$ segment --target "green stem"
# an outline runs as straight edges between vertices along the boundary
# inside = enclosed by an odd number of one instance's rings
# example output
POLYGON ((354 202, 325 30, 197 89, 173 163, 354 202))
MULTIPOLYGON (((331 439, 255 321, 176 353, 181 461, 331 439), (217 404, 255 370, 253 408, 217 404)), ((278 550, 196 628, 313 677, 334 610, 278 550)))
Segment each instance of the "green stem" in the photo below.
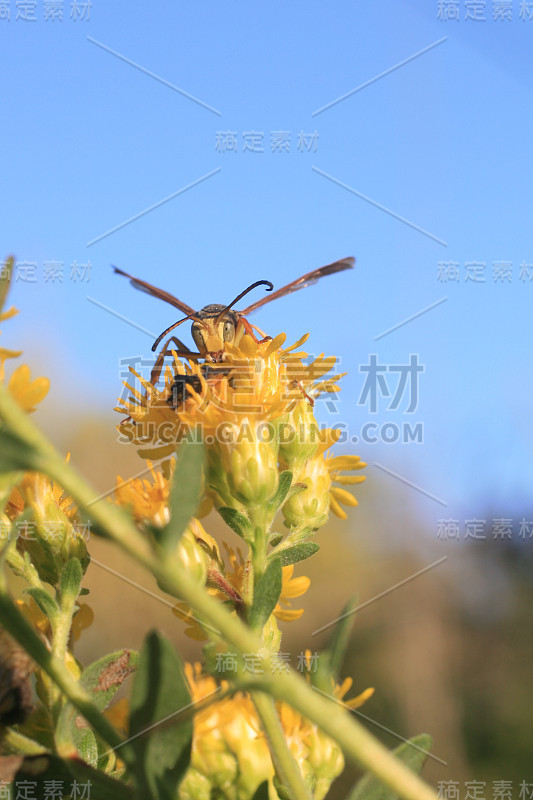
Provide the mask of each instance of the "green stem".
MULTIPOLYGON (((90 514, 100 532, 112 540, 192 607, 195 613, 206 618, 240 654, 259 653, 263 656, 264 675, 258 682, 258 687, 287 702, 306 718, 313 721, 338 743, 349 758, 372 773, 395 792, 407 800, 437 800, 437 795, 427 784, 400 762, 356 720, 334 702, 319 695, 294 671, 273 674, 270 654, 265 649, 259 637, 198 586, 192 576, 176 562, 160 561, 150 546, 125 513, 105 501, 94 502, 94 493, 81 477, 56 454, 48 442, 0 384, 0 415, 22 441, 38 450, 38 458, 32 458, 32 463, 18 467, 42 470, 60 483, 84 510, 90 509, 90 514)), ((77 687, 63 665, 54 663, 54 668, 47 671, 96 730, 101 733, 104 720, 88 700, 85 692, 77 687)), ((39 639, 40 653, 30 653, 40 664, 44 658, 49 666, 50 655, 39 639)), ((111 727, 100 734, 113 746, 117 736, 116 731, 111 727)), ((23 644, 15 627, 9 631, 23 644)), ((0 597, 0 615, 4 610, 5 598, 0 597)), ((25 626, 35 635, 27 622, 19 615, 25 626)))
POLYGON ((290 789, 295 800, 309 800, 310 795, 304 782, 300 769, 289 748, 272 698, 263 692, 253 691, 251 695, 267 738, 273 762, 278 778, 283 785, 290 789))
POLYGON ((22 575, 29 585, 33 588, 43 588, 43 585, 34 566, 29 562, 14 548, 10 548, 8 552, 7 551, 6 561, 14 571, 17 574, 22 575))
MULTIPOLYGON (((52 655, 55 658, 61 663, 65 663, 65 659, 71 627, 73 603, 68 602, 65 607, 61 607, 59 614, 55 617, 53 625, 53 633, 51 649, 52 655)), ((52 684, 49 695, 50 709, 53 716, 56 722, 63 705, 62 696, 57 685, 52 684)))

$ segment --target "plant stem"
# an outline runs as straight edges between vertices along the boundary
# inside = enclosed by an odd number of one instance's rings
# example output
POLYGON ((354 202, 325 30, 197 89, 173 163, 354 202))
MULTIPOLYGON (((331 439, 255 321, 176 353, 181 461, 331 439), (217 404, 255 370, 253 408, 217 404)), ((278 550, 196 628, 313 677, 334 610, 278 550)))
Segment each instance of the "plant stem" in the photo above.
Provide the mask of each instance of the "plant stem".
POLYGON ((263 727, 266 734, 273 762, 278 778, 283 785, 290 789, 295 800, 309 800, 310 795, 305 784, 299 767, 288 747, 286 739, 272 698, 263 692, 253 691, 251 695, 263 727))

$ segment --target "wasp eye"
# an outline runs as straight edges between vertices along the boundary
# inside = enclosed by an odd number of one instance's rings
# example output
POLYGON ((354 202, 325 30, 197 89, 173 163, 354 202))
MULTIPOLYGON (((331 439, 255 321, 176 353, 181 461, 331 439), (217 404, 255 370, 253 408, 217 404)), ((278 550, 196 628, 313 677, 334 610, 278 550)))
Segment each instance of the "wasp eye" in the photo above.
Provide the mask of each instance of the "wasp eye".
POLYGON ((235 327, 232 321, 226 321, 223 325, 223 337, 224 341, 233 341, 235 334, 235 327))
POLYGON ((193 325, 191 330, 191 334, 195 343, 198 348, 200 352, 205 352, 206 348, 204 334, 202 329, 200 326, 196 327, 193 325))

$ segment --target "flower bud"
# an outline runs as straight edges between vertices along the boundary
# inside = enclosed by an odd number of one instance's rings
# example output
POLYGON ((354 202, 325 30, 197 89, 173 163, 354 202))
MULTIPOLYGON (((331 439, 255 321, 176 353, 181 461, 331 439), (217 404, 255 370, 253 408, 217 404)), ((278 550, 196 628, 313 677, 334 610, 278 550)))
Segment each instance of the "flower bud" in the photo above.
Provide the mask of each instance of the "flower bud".
POLYGON ((280 456, 287 468, 293 472, 293 480, 297 481, 308 460, 314 456, 320 441, 319 429, 311 405, 306 399, 301 399, 295 406, 289 414, 285 415, 279 425, 279 439, 280 445, 279 450, 280 456))
POLYGON ((33 515, 33 520, 14 520, 18 531, 17 545, 19 550, 28 552, 42 580, 55 585, 65 565, 73 558, 79 558, 84 569, 88 566, 89 559, 85 542, 70 520, 69 499, 62 496, 61 489, 51 483, 47 477, 38 473, 26 473, 20 488, 20 493, 26 505, 30 507, 33 515))
POLYGON ((329 737, 315 726, 313 726, 306 740, 309 749, 308 756, 308 762, 314 774, 314 800, 322 800, 328 791, 333 781, 342 771, 344 767, 344 758, 341 750, 334 740, 329 737))
POLYGON ((205 585, 207 575, 208 557, 201 545, 197 541, 190 523, 180 539, 176 547, 175 558, 193 578, 199 585, 205 585))
POLYGON ((225 477, 230 494, 246 507, 265 504, 274 496, 278 487, 278 470, 275 449, 277 444, 272 426, 263 426, 245 419, 242 424, 228 423, 223 436, 216 446, 218 462, 214 470, 216 478, 225 477))
POLYGON ((306 485, 305 489, 289 497, 282 509, 285 520, 286 526, 306 526, 317 529, 324 525, 328 518, 330 502, 329 491, 331 484, 331 479, 325 462, 322 456, 314 458, 308 462, 299 477, 298 482, 306 485))

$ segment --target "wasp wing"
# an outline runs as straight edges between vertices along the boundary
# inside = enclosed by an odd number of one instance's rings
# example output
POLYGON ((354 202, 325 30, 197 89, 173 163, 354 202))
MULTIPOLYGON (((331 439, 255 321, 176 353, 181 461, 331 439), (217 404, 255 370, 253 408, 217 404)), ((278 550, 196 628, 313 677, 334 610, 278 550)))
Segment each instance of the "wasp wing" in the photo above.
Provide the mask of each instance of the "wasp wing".
POLYGON ((308 286, 325 276, 354 267, 355 260, 352 256, 314 270, 306 274, 276 291, 263 297, 263 298, 244 309, 238 312, 245 316, 267 303, 308 286))
POLYGON ((195 314, 195 310, 166 291, 158 288, 140 279, 134 277, 113 265, 115 273, 122 275, 128 278, 133 286, 137 289, 166 302, 177 308, 187 316, 195 314))

